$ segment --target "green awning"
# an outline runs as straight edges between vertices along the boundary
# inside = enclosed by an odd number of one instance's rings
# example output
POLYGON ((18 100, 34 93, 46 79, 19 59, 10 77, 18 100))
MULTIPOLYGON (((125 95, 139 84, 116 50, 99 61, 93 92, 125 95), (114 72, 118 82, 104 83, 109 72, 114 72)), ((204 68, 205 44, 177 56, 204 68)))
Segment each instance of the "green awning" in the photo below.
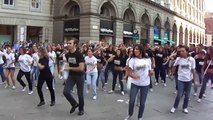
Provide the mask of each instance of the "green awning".
POLYGON ((176 44, 176 42, 171 40, 169 40, 163 39, 167 42, 170 42, 172 44, 176 44))
POLYGON ((158 41, 164 44, 168 42, 164 41, 166 40, 160 39, 155 38, 154 40, 158 41))

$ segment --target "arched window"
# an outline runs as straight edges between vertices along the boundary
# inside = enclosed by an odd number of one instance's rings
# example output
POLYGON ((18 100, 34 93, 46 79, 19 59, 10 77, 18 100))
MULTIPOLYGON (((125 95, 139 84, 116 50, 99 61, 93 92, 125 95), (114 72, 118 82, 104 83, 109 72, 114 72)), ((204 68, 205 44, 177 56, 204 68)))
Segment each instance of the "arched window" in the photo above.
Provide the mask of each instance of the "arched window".
POLYGON ((76 16, 80 15, 80 9, 78 5, 73 5, 70 9, 70 16, 76 16))
POLYGON ((101 14, 100 12, 101 16, 106 17, 110 17, 111 16, 110 13, 109 9, 106 7, 102 6, 101 9, 101 14))

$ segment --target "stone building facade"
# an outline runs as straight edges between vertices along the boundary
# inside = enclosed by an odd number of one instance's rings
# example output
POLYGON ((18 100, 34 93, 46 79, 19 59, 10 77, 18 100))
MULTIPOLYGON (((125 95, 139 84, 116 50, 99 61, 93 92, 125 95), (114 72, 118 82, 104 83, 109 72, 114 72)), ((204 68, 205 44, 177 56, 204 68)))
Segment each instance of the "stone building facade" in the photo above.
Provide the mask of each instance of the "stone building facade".
POLYGON ((185 45, 204 43, 205 38, 205 34, 204 13, 205 0, 56 0, 54 7, 53 39, 55 41, 62 41, 68 37, 72 36, 78 38, 82 42, 90 41, 91 42, 97 42, 102 39, 106 40, 110 43, 118 44, 123 42, 126 43, 132 42, 141 43, 149 43, 158 42, 160 38, 169 42, 174 41, 178 44, 187 44, 185 45), (138 33, 139 35, 139 40, 134 40, 136 39, 132 37, 138 33))
POLYGON ((213 13, 206 13, 205 15, 205 19, 204 19, 206 27, 206 30, 205 35, 206 33, 205 40, 205 45, 209 46, 213 46, 213 13))
POLYGON ((1 43, 8 42, 19 41, 23 41, 30 40, 36 42, 41 42, 46 40, 51 41, 52 41, 53 27, 53 7, 54 1, 52 0, 0 0, 0 41, 1 43))

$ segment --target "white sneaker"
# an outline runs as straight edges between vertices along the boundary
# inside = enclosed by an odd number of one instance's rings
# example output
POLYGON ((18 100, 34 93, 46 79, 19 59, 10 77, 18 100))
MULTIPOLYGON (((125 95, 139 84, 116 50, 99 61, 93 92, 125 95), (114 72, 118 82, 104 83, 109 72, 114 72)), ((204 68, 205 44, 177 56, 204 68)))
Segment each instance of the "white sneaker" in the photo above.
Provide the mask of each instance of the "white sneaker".
POLYGON ((121 94, 124 95, 125 95, 124 91, 121 91, 121 94))
POLYGON ((26 91, 26 87, 25 86, 22 90, 22 92, 26 91))
POLYGON ((200 103, 201 103, 201 99, 198 99, 197 102, 200 103))
POLYGON ((206 94, 203 94, 203 97, 206 98, 207 97, 206 94))
POLYGON ((155 85, 156 86, 159 84, 156 82, 155 85))
POLYGON ((46 87, 46 91, 47 90, 50 88, 46 87))
POLYGON ((197 97, 197 93, 192 94, 196 97, 197 97))
POLYGON ((12 86, 12 89, 16 89, 16 87, 14 86, 12 86))
POLYGON ((97 98, 97 96, 93 96, 93 100, 96 100, 97 98))
POLYGON ((115 92, 112 90, 111 90, 107 93, 112 94, 115 92))
POLYGON ((140 120, 142 120, 142 118, 137 119, 140 120))
POLYGON ((71 91, 74 95, 75 91, 74 90, 71 91))
POLYGON ((154 89, 150 88, 150 92, 153 92, 153 90, 154 89))
POLYGON ((132 117, 128 116, 123 120, 130 120, 131 118, 132 117))
POLYGON ((5 88, 8 88, 10 86, 7 84, 6 83, 5 88))
POLYGON ((176 109, 173 107, 170 111, 171 113, 175 113, 176 109))
POLYGON ((188 114, 188 109, 186 108, 182 110, 184 111, 183 112, 187 114, 188 114))
POLYGON ((175 91, 174 94, 177 94, 177 91, 175 91))
POLYGON ((87 95, 89 92, 89 90, 86 90, 87 95))
POLYGON ((28 94, 29 95, 33 94, 33 91, 29 91, 28 94))
POLYGON ((168 84, 164 83, 164 87, 168 86, 166 85, 168 84))

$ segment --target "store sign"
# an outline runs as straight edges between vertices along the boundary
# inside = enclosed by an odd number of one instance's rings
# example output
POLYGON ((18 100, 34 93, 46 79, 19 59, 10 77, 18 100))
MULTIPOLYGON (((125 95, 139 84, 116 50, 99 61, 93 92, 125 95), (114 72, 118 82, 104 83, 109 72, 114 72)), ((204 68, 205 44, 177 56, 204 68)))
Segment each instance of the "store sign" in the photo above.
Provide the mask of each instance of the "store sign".
POLYGON ((124 37, 132 37, 133 35, 133 31, 134 33, 133 29, 133 25, 131 24, 124 24, 123 33, 124 37))
POLYGON ((100 22, 100 34, 102 35, 106 35, 104 36, 110 35, 110 36, 114 34, 113 27, 113 22, 112 21, 102 20, 100 22))
POLYGON ((136 28, 133 32, 133 37, 132 35, 133 39, 134 40, 139 40, 139 36, 138 31, 136 28))
POLYGON ((78 19, 74 20, 64 21, 64 33, 72 34, 75 33, 79 34, 79 31, 80 21, 81 20, 78 19))

